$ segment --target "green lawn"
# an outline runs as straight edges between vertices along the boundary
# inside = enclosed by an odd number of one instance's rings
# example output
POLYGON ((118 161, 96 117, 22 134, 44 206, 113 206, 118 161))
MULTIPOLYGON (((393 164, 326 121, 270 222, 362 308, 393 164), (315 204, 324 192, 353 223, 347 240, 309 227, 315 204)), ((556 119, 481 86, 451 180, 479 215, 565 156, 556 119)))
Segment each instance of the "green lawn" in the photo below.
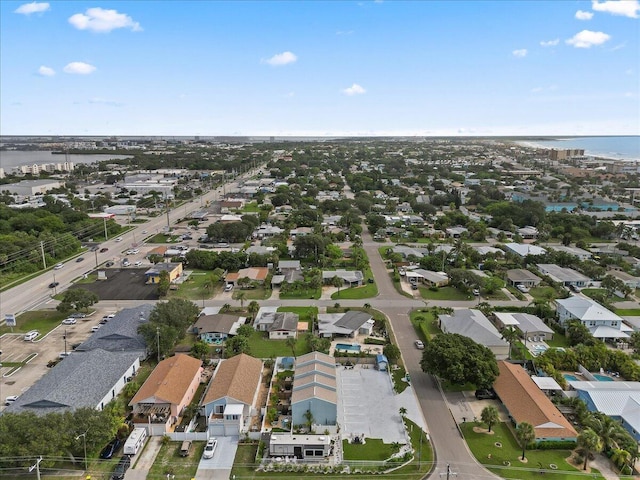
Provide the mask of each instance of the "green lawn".
POLYGON ((451 286, 442 287, 435 291, 429 289, 425 287, 419 287, 420 294, 423 299, 432 300, 471 300, 474 298, 460 291, 456 288, 451 286))
POLYGON ((242 293, 244 294, 244 299, 249 301, 254 300, 264 300, 270 298, 273 290, 262 287, 256 287, 258 288, 241 289, 239 288, 235 290, 232 295, 232 299, 239 300, 239 294, 242 293))
POLYGON ((365 444, 350 444, 347 440, 343 440, 342 444, 343 450, 343 455, 345 460, 358 460, 383 461, 389 458, 393 453, 393 451, 390 444, 383 443, 381 439, 375 439, 367 438, 365 444))
POLYGON ((552 340, 546 340, 545 342, 551 347, 560 347, 567 348, 571 346, 568 338, 563 334, 556 331, 555 332, 552 340))
POLYGON ((149 472, 151 478, 157 478, 168 474, 172 474, 179 478, 194 478, 198 467, 198 459, 200 459, 204 448, 205 442, 193 442, 192 453, 187 457, 181 457, 179 454, 180 447, 182 442, 168 442, 161 447, 149 472))
POLYGON ((375 297, 378 293, 377 287, 375 283, 366 283, 361 286, 348 288, 342 288, 336 292, 331 295, 331 299, 337 300, 342 299, 363 299, 375 297))
POLYGON ((170 290, 168 294, 168 298, 182 298, 190 300, 197 300, 210 299, 217 293, 222 292, 223 284, 221 281, 215 288, 213 292, 207 290, 204 286, 210 273, 212 272, 201 270, 194 270, 193 273, 186 281, 179 285, 177 290, 170 290))
POLYGON ((615 309, 615 313, 620 316, 640 316, 640 309, 615 309))
POLYGON ((392 376, 394 387, 395 392, 398 394, 402 393, 410 385, 406 380, 405 382, 406 371, 404 367, 398 366, 399 368, 392 370, 392 376))
MULTIPOLYGON (((265 332, 254 331, 249 339, 250 356, 251 355, 258 358, 274 358, 280 356, 292 356, 292 349, 286 344, 286 340, 270 340, 265 332)), ((296 340, 295 349, 295 356, 299 356, 311 352, 310 348, 307 342, 303 339, 296 340)))
POLYGON ((438 321, 437 317, 432 309, 419 309, 417 310, 413 310, 410 314, 410 320, 417 332, 422 334, 420 337, 424 340, 431 338, 435 334, 442 333, 438 325, 438 321))
POLYGON ((554 299, 558 297, 557 293, 555 289, 549 286, 539 286, 530 288, 529 294, 536 299, 549 298, 554 299))
POLYGON ((241 211, 244 213, 258 213, 260 212, 260 208, 257 202, 252 202, 245 204, 241 211))
POLYGON ((171 243, 179 241, 180 237, 176 235, 169 235, 162 233, 153 236, 147 240, 147 243, 171 243))
POLYGON ((320 299, 322 293, 321 288, 316 289, 312 289, 308 288, 309 289, 304 289, 290 292, 286 293, 279 292, 279 298, 282 299, 316 299, 314 300, 320 299))
POLYGON ((7 333, 23 333, 32 330, 37 330, 40 332, 41 336, 46 334, 61 323, 62 319, 68 318, 66 314, 61 313, 56 310, 35 310, 33 311, 29 311, 17 316, 16 320, 17 326, 12 328, 5 325, 0 326, 0 335, 7 333))
POLYGON ((279 307, 277 311, 280 312, 290 312, 298 314, 299 318, 299 321, 304 322, 311 322, 312 318, 313 317, 317 316, 318 312, 318 307, 279 307))
MULTIPOLYGON (((518 458, 522 451, 506 423, 501 423, 493 426, 494 435, 473 432, 473 426, 485 427, 478 423, 468 422, 461 425, 464 436, 471 451, 479 462, 501 477, 508 478, 516 478, 524 480, 540 478, 540 469, 553 472, 552 479, 567 479, 578 478, 583 475, 582 471, 578 470, 564 460, 572 454, 570 450, 527 450, 525 457, 529 459, 527 463, 520 462, 518 458), (554 470, 549 466, 553 464, 558 468, 554 470), (502 447, 495 446, 497 441, 502 447)), ((589 478, 604 478, 599 475, 589 478)))

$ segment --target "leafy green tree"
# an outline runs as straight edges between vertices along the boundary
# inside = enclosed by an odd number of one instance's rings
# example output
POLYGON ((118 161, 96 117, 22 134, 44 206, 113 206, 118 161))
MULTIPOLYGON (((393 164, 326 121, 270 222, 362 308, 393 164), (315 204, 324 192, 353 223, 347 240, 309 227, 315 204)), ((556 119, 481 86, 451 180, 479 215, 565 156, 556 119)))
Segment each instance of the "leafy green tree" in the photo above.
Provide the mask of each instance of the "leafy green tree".
POLYGON ((601 451, 603 447, 601 439, 595 431, 590 428, 586 428, 578 435, 577 439, 577 443, 584 453, 584 461, 583 470, 586 470, 588 465, 589 457, 591 453, 597 453, 601 451))
POLYGON ((198 340, 193 345, 190 352, 193 357, 198 358, 204 361, 209 354, 210 348, 208 344, 204 341, 198 340))
POLYGON ((254 300, 250 302, 247 308, 248 313, 250 314, 253 319, 255 319, 255 315, 256 315, 260 308, 260 306, 258 302, 254 300))
POLYGON ((159 280, 157 284, 157 289, 158 295, 162 297, 166 296, 169 291, 170 287, 170 278, 169 273, 165 270, 161 271, 159 276, 159 280))
POLYGON ((60 312, 66 313, 72 310, 82 310, 87 311, 89 307, 93 305, 99 301, 99 298, 97 294, 88 290, 80 288, 72 288, 65 291, 63 298, 56 308, 60 312))
POLYGON ((385 345, 383 349, 383 353, 387 358, 390 362, 395 363, 400 357, 401 353, 399 348, 395 345, 390 343, 390 344, 385 345))
POLYGON ((516 436, 519 443, 522 448, 522 460, 526 459, 525 458, 525 453, 527 446, 535 440, 535 431, 533 426, 529 423, 525 422, 521 422, 516 429, 516 436))
POLYGON ((481 414, 481 418, 482 422, 486 424, 490 433, 491 431, 491 427, 499 421, 499 413, 496 407, 492 405, 483 408, 481 414))
POLYGON ((232 357, 241 353, 250 354, 250 347, 249 342, 247 337, 239 335, 229 338, 225 342, 225 353, 227 358, 232 357))
POLYGON ((566 328, 567 334, 571 344, 574 345, 582 344, 589 345, 593 345, 595 341, 589 330, 583 323, 578 320, 573 320, 568 323, 566 328))
POLYGON ((458 384, 471 383, 480 388, 490 387, 496 379, 499 372, 495 356, 490 349, 475 342, 471 338, 457 334, 439 334, 425 345, 420 365, 423 371, 436 375, 452 383, 458 384))
POLYGON ((297 343, 297 342, 296 338, 292 337, 290 337, 286 339, 285 344, 291 349, 292 355, 294 358, 296 355, 296 351, 295 351, 297 343))
POLYGON ((250 338, 254 332, 255 331, 253 327, 249 325, 245 324, 240 326, 239 326, 236 333, 238 336, 242 336, 248 338, 250 338))
POLYGON ((626 468, 629 467, 632 456, 629 452, 623 449, 617 448, 612 451, 611 460, 623 473, 626 468))
POLYGON ((148 259, 151 263, 156 264, 163 262, 164 258, 162 255, 158 254, 152 254, 148 256, 148 259))

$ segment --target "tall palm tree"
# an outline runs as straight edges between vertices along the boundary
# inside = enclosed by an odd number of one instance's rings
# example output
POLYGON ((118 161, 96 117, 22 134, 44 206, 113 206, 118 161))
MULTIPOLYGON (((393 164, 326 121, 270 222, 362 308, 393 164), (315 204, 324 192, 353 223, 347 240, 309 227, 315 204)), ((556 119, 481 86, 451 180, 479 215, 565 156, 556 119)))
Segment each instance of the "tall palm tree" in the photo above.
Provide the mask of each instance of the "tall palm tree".
POLYGON ((611 457, 611 461, 624 473, 623 469, 630 466, 630 463, 632 456, 629 452, 623 449, 617 449, 613 450, 611 457))
POLYGON ((603 448, 606 451, 612 450, 620 448, 620 442, 626 437, 626 430, 616 421, 610 417, 600 413, 592 413, 584 423, 595 432, 600 438, 602 440, 603 448))
POLYGON ((255 319, 255 315, 256 315, 260 308, 260 306, 258 302, 254 300, 248 304, 247 312, 255 319))
POLYGON ((522 448, 522 460, 525 460, 525 454, 526 448, 529 444, 535 440, 535 432, 534 428, 532 424, 525 422, 523 422, 517 425, 516 432, 516 436, 522 448))
POLYGON ((238 293, 236 298, 240 301, 241 305, 241 308, 244 308, 244 303, 246 296, 246 292, 242 291, 238 292, 238 293))
POLYGON ((586 470, 587 468, 589 457, 591 453, 597 453, 602 451, 603 445, 602 441, 598 434, 594 430, 590 428, 586 428, 578 435, 577 439, 577 443, 582 449, 584 453, 584 461, 583 470, 586 470))
POLYGON ((519 340, 519 335, 516 330, 512 327, 506 327, 501 331, 502 339, 509 343, 509 347, 508 358, 511 359, 512 355, 512 348, 514 343, 519 340))
POLYGON ((499 412, 495 406, 490 405, 484 408, 481 413, 481 419, 483 423, 487 424, 488 428, 488 432, 491 432, 491 428, 493 424, 497 423, 499 420, 499 412))
POLYGON ((291 349, 292 353, 292 356, 295 357, 296 355, 295 349, 297 342, 296 338, 292 337, 288 337, 285 342, 287 346, 291 349))

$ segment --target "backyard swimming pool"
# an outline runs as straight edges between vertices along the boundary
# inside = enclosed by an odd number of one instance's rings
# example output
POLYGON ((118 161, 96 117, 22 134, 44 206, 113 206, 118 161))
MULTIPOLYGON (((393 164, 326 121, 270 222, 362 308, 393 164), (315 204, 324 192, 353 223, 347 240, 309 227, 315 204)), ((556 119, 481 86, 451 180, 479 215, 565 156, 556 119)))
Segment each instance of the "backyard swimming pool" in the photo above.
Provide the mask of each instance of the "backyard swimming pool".
POLYGON ((610 377, 605 375, 597 374, 593 374, 595 378, 599 381, 607 382, 611 382, 614 381, 613 378, 610 377))
POLYGON ((568 381, 577 381, 579 380, 575 375, 569 374, 563 374, 563 377, 568 381))
MULTIPOLYGON (((611 377, 605 375, 597 374, 593 374, 597 381, 607 382, 611 382, 614 381, 611 377)), ((581 381, 586 380, 583 378, 578 378, 578 376, 571 374, 563 374, 563 377, 568 381, 581 381)))
POLYGON ((361 346, 357 344, 349 344, 337 343, 335 347, 336 352, 337 351, 344 351, 352 353, 359 353, 361 349, 361 346))

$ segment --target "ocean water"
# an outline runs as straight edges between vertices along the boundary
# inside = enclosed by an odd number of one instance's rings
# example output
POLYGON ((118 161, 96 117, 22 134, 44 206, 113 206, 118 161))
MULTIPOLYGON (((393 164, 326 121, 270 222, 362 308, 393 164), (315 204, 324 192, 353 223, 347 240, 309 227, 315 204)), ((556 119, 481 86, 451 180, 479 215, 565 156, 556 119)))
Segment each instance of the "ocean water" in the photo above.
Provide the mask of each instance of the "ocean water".
POLYGON ((621 160, 640 160, 640 136, 608 136, 606 137, 577 137, 573 138, 567 137, 558 138, 553 140, 538 140, 526 142, 526 144, 551 149, 584 149, 586 155, 621 160))

